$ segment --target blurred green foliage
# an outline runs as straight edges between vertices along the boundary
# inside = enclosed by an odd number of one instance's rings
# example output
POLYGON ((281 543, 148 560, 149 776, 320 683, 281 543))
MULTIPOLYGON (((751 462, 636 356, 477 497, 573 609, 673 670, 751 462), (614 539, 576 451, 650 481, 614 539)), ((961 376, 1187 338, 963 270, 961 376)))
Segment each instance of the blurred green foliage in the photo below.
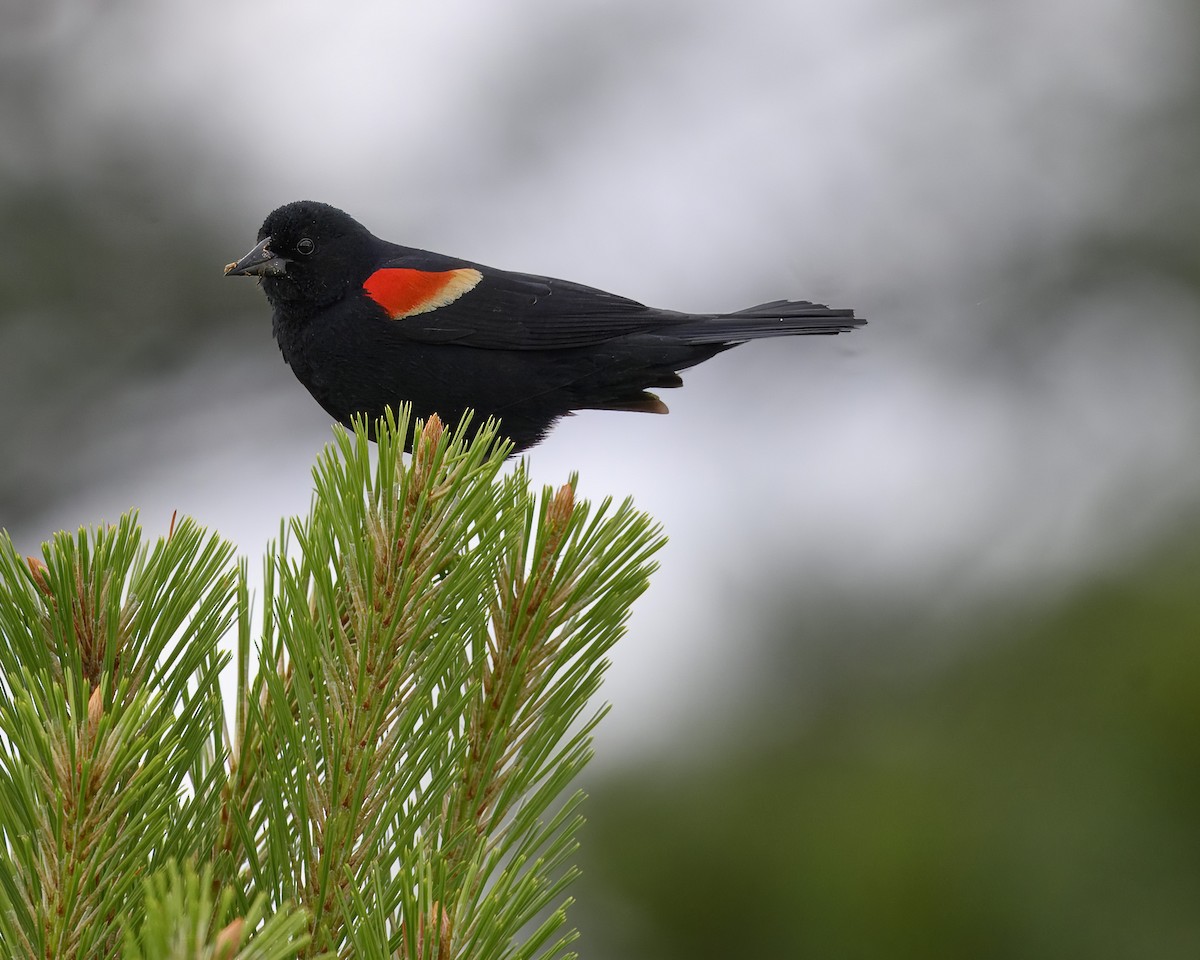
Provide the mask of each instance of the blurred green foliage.
POLYGON ((594 788, 585 872, 581 903, 595 911, 583 924, 584 938, 611 956, 671 958, 746 957, 930 958, 1193 957, 1200 955, 1200 559, 1195 537, 1182 536, 1122 572, 1096 577, 1045 609, 1033 612, 1018 601, 945 625, 933 642, 962 652, 960 659, 915 679, 848 676, 790 722, 785 688, 778 703, 760 704, 726 740, 735 746, 687 770, 638 769, 594 788))
MULTIPOLYGON (((73 495, 105 476, 124 455, 149 459, 144 437, 132 450, 113 451, 119 428, 142 422, 148 431, 161 428, 162 405, 150 400, 215 343, 221 343, 233 358, 267 343, 260 317, 248 316, 234 289, 216 283, 225 255, 213 226, 178 208, 178 198, 152 192, 142 170, 132 170, 126 180, 139 184, 138 192, 125 189, 115 175, 94 189, 88 184, 48 183, 10 192, 0 187, 0 229, 12 240, 0 262, 0 524, 13 529, 28 515, 73 495), (64 465, 63 443, 73 452, 64 465)), ((277 366, 276 353, 260 350, 263 368, 277 366)))

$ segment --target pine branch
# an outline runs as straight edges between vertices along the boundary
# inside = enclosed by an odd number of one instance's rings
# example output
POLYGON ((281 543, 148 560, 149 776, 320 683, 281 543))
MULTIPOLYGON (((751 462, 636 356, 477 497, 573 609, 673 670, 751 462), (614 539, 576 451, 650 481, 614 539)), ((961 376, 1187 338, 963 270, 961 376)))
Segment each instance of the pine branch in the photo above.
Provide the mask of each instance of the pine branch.
POLYGON ((590 756, 590 734, 601 714, 585 715, 634 600, 645 588, 662 535, 629 505, 577 503, 574 481, 535 496, 522 467, 502 473, 509 449, 490 422, 479 431, 448 430, 435 418, 418 427, 415 453, 406 461, 407 414, 337 435, 314 469, 316 492, 309 517, 286 524, 266 557, 262 618, 256 643, 244 564, 233 565, 231 549, 186 519, 149 549, 132 514, 112 528, 55 537, 38 560, 25 560, 0 536, 0 939, 12 957, 249 957, 548 958, 564 956, 575 935, 565 925, 582 797, 568 788, 590 756), (217 677, 226 660, 217 643, 236 626, 237 700, 228 730, 217 677))
POLYGON ((199 873, 192 867, 181 868, 172 862, 145 882, 145 910, 140 918, 127 918, 122 957, 126 960, 234 960, 282 960, 294 957, 308 942, 303 912, 283 910, 268 918, 264 916, 265 896, 260 896, 243 916, 234 913, 234 892, 227 887, 214 897, 214 877, 210 866, 199 873))
POLYGON ((205 753, 214 703, 220 705, 218 641, 231 622, 235 577, 228 564, 233 550, 187 521, 147 552, 134 516, 126 515, 118 525, 71 538, 61 534, 46 548, 43 561, 23 561, 5 536, 0 541, 0 666, 0 823, 6 856, 0 857, 0 932, 20 957, 91 957, 115 955, 121 939, 120 917, 140 898, 140 878, 159 861, 195 855, 212 828, 218 805, 203 788, 181 803, 179 788, 219 759, 205 753))

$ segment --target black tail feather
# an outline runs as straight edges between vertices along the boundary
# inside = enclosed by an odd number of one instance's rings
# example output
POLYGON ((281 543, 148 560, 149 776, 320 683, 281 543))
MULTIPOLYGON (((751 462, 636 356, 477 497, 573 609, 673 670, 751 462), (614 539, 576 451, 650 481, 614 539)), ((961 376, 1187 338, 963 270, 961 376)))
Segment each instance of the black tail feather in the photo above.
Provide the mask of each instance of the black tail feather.
POLYGON ((867 323, 864 319, 856 318, 852 309, 830 308, 826 305, 803 301, 778 300, 756 305, 734 313, 711 316, 695 316, 671 331, 681 341, 695 344, 725 342, 737 342, 752 339, 797 335, 831 335, 850 331, 867 323))

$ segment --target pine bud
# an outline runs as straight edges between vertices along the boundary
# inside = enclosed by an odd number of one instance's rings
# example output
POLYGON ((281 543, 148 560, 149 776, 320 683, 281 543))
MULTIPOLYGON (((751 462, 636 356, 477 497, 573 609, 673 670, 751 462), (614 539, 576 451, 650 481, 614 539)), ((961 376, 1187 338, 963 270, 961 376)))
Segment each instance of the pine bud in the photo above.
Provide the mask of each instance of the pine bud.
POLYGON ((27 556, 27 562, 33 579, 35 584, 43 595, 48 597, 52 595, 52 592, 45 575, 46 570, 46 566, 39 558, 32 556, 27 556))
POLYGON ((97 685, 94 689, 89 699, 87 712, 88 720, 88 729, 91 736, 96 734, 103 712, 103 699, 101 687, 97 685))
POLYGON ((215 944, 214 953, 216 960, 230 960, 235 957, 241 946, 245 923, 244 918, 238 917, 233 920, 218 933, 215 944))

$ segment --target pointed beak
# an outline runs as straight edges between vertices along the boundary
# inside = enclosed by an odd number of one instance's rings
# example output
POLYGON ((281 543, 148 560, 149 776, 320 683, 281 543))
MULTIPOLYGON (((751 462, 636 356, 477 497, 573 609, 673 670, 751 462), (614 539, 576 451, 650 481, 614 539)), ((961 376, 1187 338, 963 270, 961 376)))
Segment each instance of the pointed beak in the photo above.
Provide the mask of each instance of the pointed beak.
POLYGON ((290 261, 283 257, 274 256, 269 247, 272 238, 268 236, 260 242, 249 252, 238 261, 225 265, 224 274, 228 276, 279 276, 286 274, 286 266, 290 261))

